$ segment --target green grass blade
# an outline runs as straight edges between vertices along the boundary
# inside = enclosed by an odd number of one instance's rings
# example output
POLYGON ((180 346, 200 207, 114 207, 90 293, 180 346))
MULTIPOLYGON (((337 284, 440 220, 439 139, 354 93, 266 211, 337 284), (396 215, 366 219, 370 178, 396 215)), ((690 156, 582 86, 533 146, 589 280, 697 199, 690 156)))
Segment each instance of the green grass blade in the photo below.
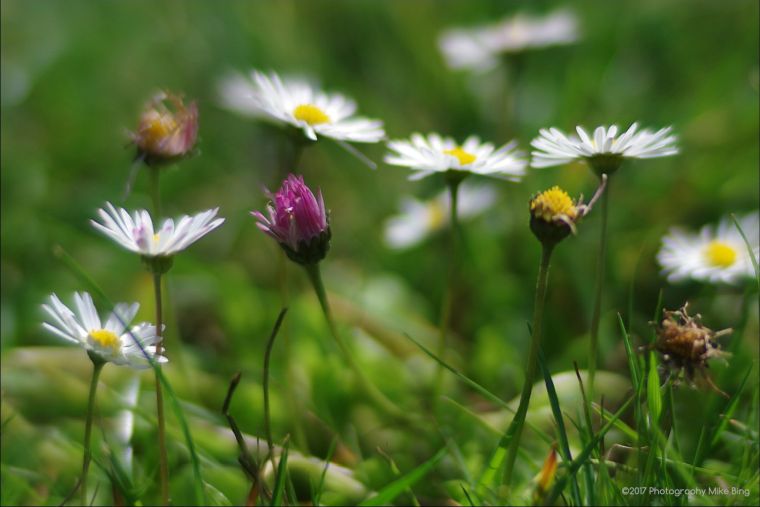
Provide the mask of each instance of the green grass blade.
POLYGON ((630 342, 630 338, 620 313, 618 313, 618 318, 623 338, 630 371, 631 373, 632 382, 637 392, 640 386, 641 373, 639 367, 638 356, 634 351, 630 342))
POLYGON ((754 254, 753 247, 748 240, 735 215, 732 213, 730 216, 745 243, 755 274, 756 282, 760 291, 760 266, 757 259, 754 254))
POLYGON ((399 495, 412 486, 429 473, 446 454, 446 446, 440 450, 431 458, 405 475, 387 485, 378 492, 378 494, 360 503, 361 506, 379 506, 388 505, 399 495))
POLYGON ((289 438, 287 438, 283 444, 280 456, 275 483, 272 494, 272 499, 271 506, 281 506, 284 498, 285 492, 287 473, 287 466, 289 447, 289 438))
POLYGON ((660 381, 657 366, 657 358, 654 351, 650 351, 649 356, 649 370, 647 380, 647 400, 650 418, 650 423, 652 427, 657 427, 662 411, 662 397, 659 382, 660 381))
POLYGON ((319 482, 316 489, 312 495, 312 503, 316 506, 320 505, 320 501, 324 486, 326 474, 330 464, 332 458, 338 443, 338 438, 336 435, 332 440, 325 458, 325 465, 322 471, 319 482))
MULTIPOLYGON (((557 428, 557 432, 560 445, 559 449, 562 459, 568 463, 572 462, 572 456, 570 450, 566 429, 554 383, 549 371, 546 365, 543 350, 539 348, 538 362, 543 375, 551 408, 557 428)), ((576 479, 574 476, 571 484, 573 501, 575 505, 581 505, 581 500, 579 487, 576 479)))
POLYGON ((749 367, 738 389, 729 400, 724 411, 720 421, 712 437, 708 450, 715 446, 724 430, 727 428, 728 424, 737 408, 740 396, 753 368, 749 367))

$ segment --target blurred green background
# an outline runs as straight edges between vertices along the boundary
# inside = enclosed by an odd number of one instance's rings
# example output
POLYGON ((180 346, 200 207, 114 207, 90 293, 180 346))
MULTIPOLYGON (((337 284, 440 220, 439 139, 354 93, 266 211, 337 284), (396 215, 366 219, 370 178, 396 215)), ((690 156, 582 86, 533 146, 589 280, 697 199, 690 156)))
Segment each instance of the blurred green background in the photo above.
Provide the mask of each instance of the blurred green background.
MULTIPOLYGON (((181 397, 223 428, 218 412, 230 375, 241 369, 245 386, 234 405, 244 431, 262 434, 260 380, 265 339, 283 302, 277 245, 257 230, 248 212, 266 205, 262 187, 277 188, 284 170, 295 170, 323 191, 332 218, 333 244, 323 268, 339 322, 378 385, 404 405, 417 408, 434 365, 401 335, 404 331, 433 344, 448 259, 444 232, 404 252, 384 245, 382 224, 405 195, 430 196, 444 187, 441 179, 407 182, 408 171, 382 164, 383 144, 358 147, 380 167, 374 172, 328 140, 307 148, 298 167, 285 168, 289 140, 278 130, 221 109, 217 95, 217 82, 230 71, 267 70, 314 77, 326 88, 355 97, 361 114, 383 119, 391 139, 434 130, 461 139, 472 133, 500 145, 514 136, 525 150, 540 127, 639 123, 652 129, 673 124, 682 152, 676 157, 628 163, 612 184, 611 239, 601 339, 603 369, 628 375, 616 314, 620 311, 640 344, 646 340, 659 289, 668 309, 689 300, 711 328, 735 327, 750 308, 730 370, 716 366, 724 390, 730 391, 757 356, 757 299, 740 288, 665 283, 654 260, 661 236, 674 224, 694 229, 732 213, 743 214, 758 209, 758 2, 749 0, 699 1, 574 2, 582 36, 576 44, 524 53, 517 77, 505 66, 481 75, 448 70, 435 42, 442 29, 488 22, 519 11, 548 12, 559 2, 428 1, 84 2, 2 0, 2 304, 3 412, 17 415, 3 432, 4 466, 40 471, 32 493, 25 490, 3 502, 58 501, 76 477, 78 453, 50 439, 51 431, 79 442, 88 369, 85 355, 75 351, 57 362, 44 354, 61 352, 56 338, 42 332, 40 304, 53 291, 64 297, 84 288, 52 253, 54 244, 64 247, 115 301, 141 301, 140 318, 152 319, 150 278, 138 259, 96 232, 87 222, 106 200, 131 208, 149 207, 148 178, 142 170, 126 203, 122 198, 133 155, 126 132, 135 128, 142 104, 158 89, 178 90, 199 103, 200 154, 162 173, 164 212, 176 216, 218 206, 227 223, 177 258, 169 277, 169 368, 181 397), (14 453, 43 434, 53 449, 14 453), (514 94, 516 117, 505 118, 507 94, 514 94), (7 439, 15 424, 21 436, 10 450, 7 439), (77 380, 67 398, 69 375, 77 380)), ((522 183, 485 182, 499 190, 499 201, 486 215, 464 225, 469 252, 454 307, 451 361, 505 400, 520 392, 539 249, 528 228, 527 200, 533 193, 558 183, 573 195, 594 193, 595 177, 581 165, 529 171, 522 183)), ((290 265, 286 293, 291 310, 273 362, 274 437, 306 431, 298 442, 302 451, 323 457, 335 431, 361 464, 381 441, 406 471, 436 451, 430 442, 409 443, 404 432, 363 440, 370 423, 335 351, 302 271, 290 265), (326 421, 324 435, 309 417, 326 421)), ((545 347, 553 373, 585 365, 600 218, 592 214, 556 252, 551 275, 545 347)), ((490 434, 464 454, 484 460, 498 437, 490 434)), ((683 390, 685 418, 700 413, 699 393, 683 390)), ((217 457, 241 483, 232 446, 217 457)), ((393 475, 365 470, 364 478, 376 489, 393 475)), ((115 386, 124 373, 110 370, 115 386)))

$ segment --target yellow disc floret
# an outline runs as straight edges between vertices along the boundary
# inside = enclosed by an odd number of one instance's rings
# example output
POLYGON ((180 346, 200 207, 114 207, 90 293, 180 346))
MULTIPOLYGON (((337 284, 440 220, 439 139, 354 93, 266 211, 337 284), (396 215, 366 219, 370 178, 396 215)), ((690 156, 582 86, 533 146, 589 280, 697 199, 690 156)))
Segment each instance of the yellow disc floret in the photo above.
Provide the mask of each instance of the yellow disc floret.
POLYGON ((438 202, 433 202, 428 205, 428 217, 428 224, 431 229, 436 229, 443 225, 443 224, 446 219, 446 215, 444 207, 438 202))
POLYGON ((456 148, 443 150, 443 154, 450 155, 458 159, 460 165, 465 165, 473 163, 477 157, 474 155, 464 150, 460 147, 454 147, 456 148))
POLYGON ((95 343, 101 347, 106 348, 118 349, 120 346, 120 341, 116 334, 109 330, 105 329, 99 329, 90 331, 89 336, 95 343))
POLYGON ((732 266, 737 260, 737 253, 736 249, 726 243, 716 240, 709 243, 706 248, 705 253, 708 261, 711 266, 725 268, 732 266))
POLYGON ((303 104, 296 107, 293 112, 295 119, 306 122, 310 125, 316 125, 330 122, 330 119, 328 115, 318 107, 312 104, 303 104))
POLYGON ((573 221, 577 216, 578 210, 573 201, 568 194, 557 186, 538 194, 530 203, 531 214, 550 223, 560 217, 565 217, 573 221))
POLYGON ((170 111, 162 112, 155 110, 150 110, 144 114, 141 120, 140 131, 139 130, 140 144, 146 149, 160 149, 161 145, 166 141, 168 137, 174 133, 178 127, 175 117, 170 111))

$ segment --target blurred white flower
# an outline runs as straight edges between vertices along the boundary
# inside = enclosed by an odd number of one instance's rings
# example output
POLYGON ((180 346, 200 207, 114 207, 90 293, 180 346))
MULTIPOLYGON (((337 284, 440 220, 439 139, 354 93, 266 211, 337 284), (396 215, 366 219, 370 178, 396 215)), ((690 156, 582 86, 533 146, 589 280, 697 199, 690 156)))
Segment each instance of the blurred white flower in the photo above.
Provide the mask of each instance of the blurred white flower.
POLYGON ((319 135, 341 141, 372 143, 380 141, 385 135, 382 121, 354 116, 357 106, 353 100, 343 95, 335 93, 329 94, 321 91, 304 79, 296 78, 282 78, 273 72, 268 75, 258 71, 252 71, 250 80, 239 75, 226 78, 220 85, 221 100, 223 105, 228 108, 250 117, 264 118, 290 125, 303 130, 305 136, 316 141, 319 135))
MULTIPOLYGON (((384 235, 385 241, 388 246, 395 249, 402 249, 412 247, 425 239, 431 234, 449 225, 450 205, 450 193, 447 189, 428 201, 422 201, 409 197, 405 198, 401 203, 401 212, 397 215, 391 217, 386 221, 384 235)), ((458 196, 458 220, 465 220, 477 216, 493 205, 496 199, 496 192, 491 187, 470 185, 465 182, 460 186, 458 196)))
POLYGON ((137 210, 131 216, 124 208, 117 208, 107 202, 105 207, 98 210, 103 223, 91 220, 91 224, 120 245, 129 250, 146 257, 169 257, 183 250, 199 239, 219 226, 224 222, 225 218, 215 218, 219 208, 208 210, 191 217, 186 215, 179 218, 177 223, 171 219, 165 219, 159 230, 155 231, 151 217, 147 210, 137 210))
MULTIPOLYGON (((717 227, 706 225, 698 233, 690 233, 674 228, 662 239, 662 247, 657 255, 657 259, 670 282, 677 282, 688 278, 714 283, 736 283, 743 279, 754 276, 754 272, 751 259, 745 243, 732 221, 726 217, 721 220, 717 227)), ((755 259, 760 253, 759 213, 752 213, 738 220, 752 248, 755 259)))
POLYGON ((94 354, 104 361, 120 365, 127 365, 133 368, 143 368, 149 366, 148 362, 136 341, 140 343, 145 351, 155 360, 162 363, 168 360, 164 357, 156 354, 155 344, 162 340, 156 333, 156 327, 148 323, 142 323, 127 329, 139 309, 139 303, 118 303, 104 323, 99 316, 89 292, 74 293, 77 314, 62 303, 55 293, 50 295, 49 304, 43 304, 42 307, 49 317, 51 322, 44 322, 43 327, 63 339, 81 346, 90 353, 94 354))
POLYGON ((453 69, 469 69, 484 71, 496 66, 502 53, 514 53, 530 49, 554 45, 570 44, 578 39, 578 24, 574 13, 568 10, 558 10, 540 18, 522 14, 518 14, 493 24, 482 25, 470 28, 457 28, 444 31, 439 38, 439 46, 449 67, 453 69))
POLYGON ((567 135, 555 128, 541 129, 539 135, 530 143, 535 149, 532 153, 531 166, 539 168, 563 164, 583 158, 593 166, 617 166, 626 158, 650 158, 670 156, 679 153, 676 145, 677 137, 671 134, 672 128, 667 127, 654 132, 646 129, 637 131, 639 124, 633 123, 627 131, 617 138, 618 128, 615 124, 609 127, 600 126, 595 129, 592 138, 581 126, 575 127, 579 137, 567 135))
POLYGON ((415 171, 408 179, 417 180, 438 172, 456 171, 491 176, 512 181, 519 181, 524 174, 527 163, 522 152, 516 150, 516 140, 497 149, 490 143, 482 143, 477 136, 469 136, 461 146, 451 137, 442 137, 436 133, 431 133, 426 137, 416 132, 409 140, 393 140, 386 143, 391 152, 385 156, 385 162, 392 165, 407 167, 415 171))

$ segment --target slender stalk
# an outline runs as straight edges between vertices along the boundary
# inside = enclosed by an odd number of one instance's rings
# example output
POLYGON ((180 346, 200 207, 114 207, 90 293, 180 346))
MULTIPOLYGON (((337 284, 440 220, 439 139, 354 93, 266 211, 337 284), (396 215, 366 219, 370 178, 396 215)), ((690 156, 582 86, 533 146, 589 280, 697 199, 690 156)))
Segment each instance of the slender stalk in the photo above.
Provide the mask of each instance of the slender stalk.
MULTIPOLYGON (((169 502, 169 491, 168 484, 169 480, 168 461, 166 445, 164 408, 162 388, 158 371, 156 371, 156 394, 159 444, 160 472, 160 481, 162 504, 167 506, 169 502)), ((161 273, 154 273, 153 278, 156 309, 156 325, 157 333, 160 333, 161 338, 156 345, 156 356, 163 354, 163 347, 162 310, 161 273)), ((160 362, 156 369, 161 369, 160 362)))
POLYGON ((509 487, 522 432, 527 412, 538 365, 538 358, 542 334, 542 325, 551 255, 554 246, 543 244, 535 295, 530 348, 523 388, 518 408, 505 436, 510 440, 505 461, 504 483, 509 487))
POLYGON ((91 441, 92 425, 98 380, 105 362, 99 359, 94 359, 90 356, 93 363, 93 372, 90 385, 88 399, 88 404, 85 428, 83 463, 81 483, 81 497, 82 505, 88 505, 87 492, 87 480, 89 465, 91 458, 91 441))
POLYGON ((402 411, 369 381, 360 367, 355 361, 350 351, 339 334, 332 315, 322 280, 320 270, 318 264, 305 264, 304 267, 316 293, 327 322, 331 333, 341 353, 351 369, 352 369, 366 395, 374 401, 376 405, 388 414, 402 420, 411 421, 410 415, 402 411))
MULTIPOLYGON (((441 304, 439 338, 437 356, 443 359, 448 345, 448 327, 450 326, 452 307, 454 296, 454 288, 457 282, 459 265, 459 236, 460 232, 458 218, 458 194, 459 186, 462 180, 458 178, 450 178, 449 182, 450 200, 450 230, 449 243, 450 247, 449 270, 447 287, 441 304)), ((442 385, 444 367, 439 363, 436 372, 433 394, 433 403, 437 405, 442 385)))
POLYGON ((601 234, 597 259, 597 278, 596 282, 594 306, 591 324, 588 372, 588 387, 589 399, 593 401, 594 397, 594 386, 597 358, 598 340, 601 312, 602 296, 604 284, 606 260, 607 240, 607 227, 609 203, 610 186, 608 181, 601 197, 601 234))
POLYGON ((159 181, 160 177, 160 169, 156 167, 148 167, 148 171, 151 179, 150 185, 151 189, 151 195, 153 207, 154 220, 159 220, 161 216, 161 212, 160 185, 159 181))

